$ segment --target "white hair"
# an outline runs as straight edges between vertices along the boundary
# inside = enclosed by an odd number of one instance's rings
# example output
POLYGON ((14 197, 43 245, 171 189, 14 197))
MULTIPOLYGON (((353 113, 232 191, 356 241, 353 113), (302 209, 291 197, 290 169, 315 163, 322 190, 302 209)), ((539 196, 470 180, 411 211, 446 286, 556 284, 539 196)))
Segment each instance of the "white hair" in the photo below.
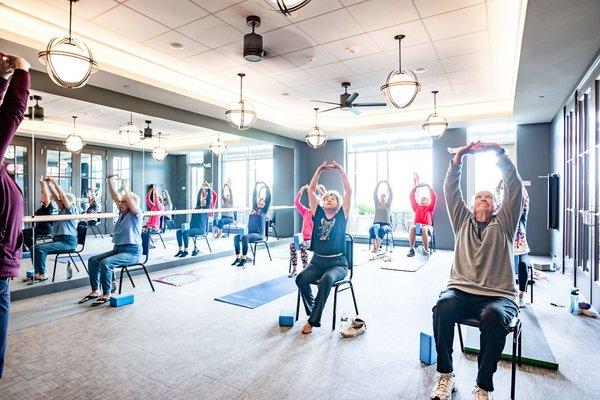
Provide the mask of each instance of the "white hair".
POLYGON ((65 195, 70 203, 72 204, 76 204, 77 200, 75 195, 71 193, 65 193, 65 195))
POLYGON ((325 192, 325 193, 322 197, 322 199, 325 199, 326 196, 332 195, 336 197, 338 205, 338 210, 342 205, 343 198, 342 196, 338 191, 334 190, 329 190, 325 192))

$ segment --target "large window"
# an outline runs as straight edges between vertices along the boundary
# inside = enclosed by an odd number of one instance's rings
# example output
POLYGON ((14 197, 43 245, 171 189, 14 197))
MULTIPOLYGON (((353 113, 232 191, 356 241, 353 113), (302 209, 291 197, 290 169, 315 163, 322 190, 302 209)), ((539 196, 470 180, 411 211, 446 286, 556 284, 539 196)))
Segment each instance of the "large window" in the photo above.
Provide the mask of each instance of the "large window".
POLYGON ((229 148, 221 157, 222 161, 222 177, 221 182, 231 181, 231 185, 234 204, 234 207, 251 207, 252 203, 252 193, 254 189, 254 185, 256 181, 264 181, 273 191, 273 147, 270 145, 262 145, 258 146, 229 148))
MULTIPOLYGON (((496 188, 502 177, 500 170, 496 165, 497 159, 496 155, 492 152, 480 153, 469 159, 468 176, 468 199, 472 198, 477 191, 486 190, 495 192, 496 188)), ((510 124, 503 124, 501 125, 496 125, 476 127, 470 127, 467 131, 469 143, 477 141, 490 142, 495 142, 501 144, 505 150, 507 154, 516 165, 517 161, 516 156, 516 125, 510 124)))
POLYGON ((197 199, 197 195, 200 189, 202 184, 205 180, 205 172, 204 161, 205 151, 195 152, 189 153, 188 158, 190 183, 189 184, 190 189, 188 192, 188 208, 195 208, 196 203, 197 199))
POLYGON ((63 189, 66 193, 72 193, 72 153, 60 150, 54 150, 46 149, 46 175, 53 177, 63 189))
MULTIPOLYGON (((27 176, 28 172, 27 163, 28 156, 27 151, 27 146, 9 145, 5 153, 4 161, 7 165, 7 169, 10 174, 14 176, 15 181, 22 190, 26 205, 28 204, 27 199, 29 199, 28 195, 27 176)), ((25 210, 27 210, 26 206, 25 210)))
POLYGON ((131 190, 131 156, 113 156, 112 160, 113 172, 119 175, 119 177, 121 180, 121 184, 131 190))
POLYGON ((99 154, 90 154, 82 153, 80 157, 81 159, 81 196, 82 200, 87 201, 88 189, 91 189, 96 199, 96 203, 102 205, 103 191, 104 173, 103 156, 99 154))
POLYGON ((347 141, 347 154, 348 166, 347 170, 353 189, 352 211, 349 221, 349 231, 365 235, 373 221, 374 211, 374 191, 378 181, 383 180, 389 181, 394 196, 392 207, 395 228, 402 230, 407 217, 412 214, 409 198, 409 194, 413 186, 414 171, 418 173, 422 183, 432 183, 432 140, 416 134, 406 134, 399 138, 400 135, 375 137, 371 136, 351 138, 347 141))

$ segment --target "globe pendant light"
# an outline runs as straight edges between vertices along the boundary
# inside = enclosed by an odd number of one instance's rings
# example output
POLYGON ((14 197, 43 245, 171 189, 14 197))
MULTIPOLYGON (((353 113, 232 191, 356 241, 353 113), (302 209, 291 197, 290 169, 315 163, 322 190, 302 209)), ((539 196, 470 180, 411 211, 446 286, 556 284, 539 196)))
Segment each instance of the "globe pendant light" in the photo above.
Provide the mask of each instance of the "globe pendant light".
POLYGON ((73 120, 73 133, 67 137, 65 141, 65 145, 68 151, 75 153, 79 152, 84 146, 83 140, 80 136, 76 134, 76 129, 75 125, 77 116, 72 116, 73 120))
POLYGON ((434 96, 434 112, 428 116, 425 122, 422 126, 427 133, 427 135, 437 139, 441 138, 445 132, 447 128, 448 124, 446 118, 437 114, 437 105, 436 96, 439 91, 436 90, 431 92, 434 96))
POLYGON ((319 108, 314 108, 315 112, 315 126, 311 130, 305 137, 305 140, 308 145, 313 148, 316 149, 323 147, 326 143, 328 139, 326 135, 323 131, 318 125, 318 112, 319 108))
POLYGON ((243 81, 244 73, 239 73, 237 74, 240 78, 240 96, 239 100, 231 103, 225 113, 226 120, 231 126, 240 130, 244 130, 250 128, 256 120, 256 113, 254 108, 251 103, 248 102, 243 99, 243 81))
POLYGON ((155 161, 162 161, 166 158, 167 154, 167 152, 165 148, 160 145, 161 132, 158 132, 158 145, 154 148, 152 152, 152 156, 155 161))
POLYGON ((394 37, 399 42, 399 68, 390 72, 384 85, 380 87, 381 92, 396 109, 405 108, 411 104, 420 90, 421 86, 414 72, 410 70, 402 68, 401 61, 401 41, 406 35, 398 35, 394 37))
POLYGON ((127 138, 129 145, 135 145, 141 141, 140 131, 138 127, 133 124, 132 118, 132 114, 130 114, 130 120, 119 128, 119 134, 127 138))
POLYGON ((260 5, 272 11, 279 12, 286 16, 290 16, 292 17, 296 16, 299 10, 308 4, 312 0, 256 0, 260 5))
POLYGON ((224 153, 226 149, 226 145, 220 140, 220 134, 218 134, 217 141, 209 146, 210 149, 213 154, 218 157, 220 155, 224 153))
POLYGON ((71 32, 73 3, 79 0, 68 0, 70 4, 69 15, 69 33, 68 37, 58 37, 51 40, 48 44, 45 51, 38 53, 38 58, 40 62, 46 66, 46 69, 52 81, 58 85, 67 88, 80 88, 86 84, 91 74, 97 71, 97 64, 94 60, 90 50, 82 41, 72 38, 71 32))

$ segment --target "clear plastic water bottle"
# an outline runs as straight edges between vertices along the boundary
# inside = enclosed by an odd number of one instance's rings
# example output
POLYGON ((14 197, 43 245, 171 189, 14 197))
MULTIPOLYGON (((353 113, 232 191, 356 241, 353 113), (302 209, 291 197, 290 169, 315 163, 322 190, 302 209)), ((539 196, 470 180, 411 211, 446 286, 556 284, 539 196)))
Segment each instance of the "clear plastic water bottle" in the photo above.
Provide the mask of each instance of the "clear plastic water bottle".
POLYGON ((67 279, 71 279, 73 276, 73 270, 70 261, 69 261, 67 265, 67 279))
POLYGON ((348 313, 344 310, 341 315, 340 319, 342 327, 343 328, 344 328, 348 325, 349 321, 348 313))
POLYGON ((574 315, 578 315, 579 313, 579 289, 575 288, 574 287, 571 291, 571 296, 570 307, 569 311, 574 315))

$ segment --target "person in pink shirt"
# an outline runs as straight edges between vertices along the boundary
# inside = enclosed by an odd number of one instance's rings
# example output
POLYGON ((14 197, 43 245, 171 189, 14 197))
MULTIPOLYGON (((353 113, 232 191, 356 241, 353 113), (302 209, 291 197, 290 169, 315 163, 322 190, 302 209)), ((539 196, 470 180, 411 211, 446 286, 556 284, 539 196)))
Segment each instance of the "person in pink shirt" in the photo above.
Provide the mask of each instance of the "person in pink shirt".
MULTIPOLYGON (((301 187, 295 197, 295 205, 299 213, 302 217, 302 226, 301 230, 303 241, 299 244, 298 249, 294 240, 290 245, 290 257, 292 266, 292 270, 289 275, 290 278, 297 275, 297 251, 300 250, 303 267, 304 269, 308 263, 308 256, 307 252, 310 247, 310 243, 313 229, 313 215, 310 209, 302 204, 300 200, 305 190, 309 189, 307 184, 306 186, 301 187)), ((322 184, 317 187, 317 196, 320 198, 326 190, 322 184)))
MULTIPOLYGON (((161 199, 153 185, 152 186, 147 193, 146 198, 146 203, 149 211, 163 211, 164 207, 161 199)), ((160 225, 161 215, 153 215, 149 216, 144 228, 148 230, 160 231, 161 223, 160 225)))

